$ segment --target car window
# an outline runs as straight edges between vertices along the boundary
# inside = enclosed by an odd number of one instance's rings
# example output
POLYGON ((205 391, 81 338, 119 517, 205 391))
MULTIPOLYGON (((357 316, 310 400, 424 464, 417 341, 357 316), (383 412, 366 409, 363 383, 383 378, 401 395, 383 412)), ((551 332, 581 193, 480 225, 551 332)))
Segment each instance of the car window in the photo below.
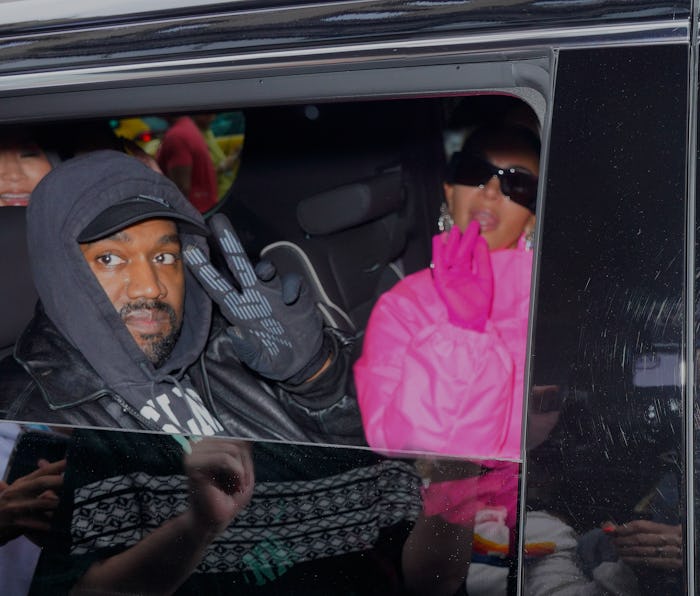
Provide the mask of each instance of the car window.
MULTIPOLYGON (((61 162, 106 149, 121 151, 166 174, 167 166, 160 154, 168 129, 185 120, 195 123, 201 115, 215 140, 230 151, 233 177, 212 211, 229 216, 251 261, 271 261, 280 275, 302 275, 325 324, 334 331, 333 345, 347 357, 345 373, 330 388, 336 394, 352 381, 352 366, 361 355, 365 331, 377 300, 410 274, 424 275, 431 261, 432 238, 445 224, 445 185, 488 195, 483 201, 512 207, 519 218, 505 253, 521 251, 527 262, 506 262, 516 272, 516 303, 523 325, 514 340, 518 354, 525 355, 534 224, 526 247, 524 223, 534 217, 537 199, 541 115, 515 94, 359 103, 308 104, 167 116, 111 117, 103 120, 63 121, 51 147, 61 162), (466 140, 477 130, 505 126, 515 137, 467 150, 466 140)), ((494 565, 506 572, 486 582, 503 589, 514 579, 524 357, 514 382, 507 364, 492 381, 509 388, 504 405, 471 427, 490 443, 455 441, 365 444, 369 426, 357 436, 333 434, 338 421, 330 419, 328 434, 280 434, 275 412, 261 413, 256 427, 230 427, 234 436, 262 435, 286 439, 279 444, 219 440, 216 447, 197 447, 194 455, 217 460, 197 490, 237 495, 241 472, 235 461, 254 461, 256 492, 285 495, 260 501, 253 526, 241 518, 247 538, 222 534, 181 589, 197 590, 215 569, 217 580, 257 593, 286 586, 322 594, 342 569, 344 591, 404 590, 402 581, 430 591, 437 576, 446 578, 438 590, 449 594, 460 586, 472 560, 472 583, 494 565), (315 507, 306 522, 289 509, 309 507, 298 499, 317 488, 323 493, 313 497, 315 507), (361 449, 302 446, 293 441, 298 435, 323 443, 345 442, 361 449), (230 448, 234 472, 226 472, 217 454, 230 448), (507 456, 499 450, 510 427, 517 428, 507 456), (231 544, 237 556, 225 555, 223 544, 231 544), (284 528, 288 516, 295 518, 292 526, 284 528)), ((128 565, 132 555, 150 547, 136 527, 145 523, 154 536, 165 536, 200 501, 185 488, 202 479, 183 463, 197 438, 84 430, 81 426, 34 426, 53 421, 36 415, 25 420, 34 424, 8 426, 8 446, 16 446, 8 465, 8 485, 35 474, 61 484, 59 503, 66 513, 50 529, 72 539, 59 541, 58 551, 45 547, 32 584, 38 591, 56 589, 57 572, 68 585, 106 590, 111 580, 101 570, 126 564, 135 586, 141 581, 138 570, 128 565), (108 514, 90 532, 81 529, 99 508, 108 514), (67 560, 76 573, 67 573, 59 561, 70 543, 67 560), (53 468, 36 470, 38 459, 51 460, 53 468), (90 463, 96 453, 115 466, 90 463), (151 503, 145 511, 140 498, 151 503)), ((207 381, 215 392, 223 381, 212 368, 207 381)), ((235 421, 235 403, 218 415, 235 421)), ((436 418, 448 417, 449 405, 436 406, 436 418)), ((488 230, 497 211, 481 214, 488 230)), ((220 250, 211 239, 212 257, 220 250)), ((23 414, 8 415, 22 422, 23 414)))

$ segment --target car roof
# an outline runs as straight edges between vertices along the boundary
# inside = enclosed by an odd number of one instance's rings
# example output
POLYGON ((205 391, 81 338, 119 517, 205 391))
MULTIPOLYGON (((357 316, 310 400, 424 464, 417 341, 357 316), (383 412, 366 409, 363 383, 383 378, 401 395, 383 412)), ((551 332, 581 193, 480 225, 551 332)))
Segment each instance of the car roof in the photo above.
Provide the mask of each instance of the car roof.
POLYGON ((369 44, 388 42, 399 48, 407 44, 414 48, 436 36, 449 44, 464 43, 462 36, 486 36, 477 40, 482 46, 496 45, 500 47, 541 45, 543 39, 582 43, 575 31, 584 29, 584 37, 610 35, 624 24, 628 29, 623 34, 638 33, 654 35, 663 30, 668 37, 667 24, 674 23, 677 35, 683 35, 690 18, 690 2, 686 0, 637 0, 633 2, 576 0, 548 0, 472 2, 446 2, 430 0, 386 0, 336 1, 308 4, 277 0, 233 1, 155 0, 146 4, 131 0, 90 3, 75 0, 57 3, 50 0, 0 1, 0 50, 3 56, 0 74, 53 67, 65 68, 170 60, 184 56, 208 57, 225 54, 299 50, 312 47, 332 51, 335 46, 352 44, 358 50, 366 49, 369 44))

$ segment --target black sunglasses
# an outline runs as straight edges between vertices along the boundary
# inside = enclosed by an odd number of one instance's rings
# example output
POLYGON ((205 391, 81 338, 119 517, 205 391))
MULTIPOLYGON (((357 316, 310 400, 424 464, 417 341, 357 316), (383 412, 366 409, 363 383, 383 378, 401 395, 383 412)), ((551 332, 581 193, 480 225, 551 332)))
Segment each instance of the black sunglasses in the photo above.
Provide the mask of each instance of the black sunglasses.
POLYGON ((498 177, 502 193, 511 200, 535 213, 538 178, 532 174, 515 168, 502 169, 475 155, 458 152, 453 155, 451 162, 451 183, 469 186, 478 186, 486 184, 494 175, 498 177))

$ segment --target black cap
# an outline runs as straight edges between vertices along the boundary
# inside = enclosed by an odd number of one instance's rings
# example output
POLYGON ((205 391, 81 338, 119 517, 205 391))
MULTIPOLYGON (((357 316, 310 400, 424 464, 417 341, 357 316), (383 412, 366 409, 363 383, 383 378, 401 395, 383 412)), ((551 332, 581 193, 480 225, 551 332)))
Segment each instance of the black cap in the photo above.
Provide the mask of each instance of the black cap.
POLYGON ((181 232, 207 236, 209 232, 208 228, 200 221, 178 211, 165 199, 146 195, 138 195, 119 202, 105 209, 90 222, 77 237, 79 243, 92 242, 111 235, 127 227, 149 219, 168 219, 176 221, 181 232))

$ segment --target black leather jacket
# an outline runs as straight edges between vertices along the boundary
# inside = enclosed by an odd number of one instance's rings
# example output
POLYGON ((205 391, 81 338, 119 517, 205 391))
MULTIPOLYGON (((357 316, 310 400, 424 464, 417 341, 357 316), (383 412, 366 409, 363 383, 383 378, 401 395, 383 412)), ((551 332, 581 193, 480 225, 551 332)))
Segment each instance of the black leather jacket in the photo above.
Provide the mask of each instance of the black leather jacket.
MULTIPOLYGON (((207 407, 218 419, 231 436, 260 439, 366 445, 356 399, 346 387, 351 383, 351 343, 332 330, 327 330, 325 339, 333 355, 332 365, 314 381, 295 386, 268 382, 243 366, 236 357, 224 331, 226 323, 219 317, 215 317, 206 351, 187 371, 207 407)), ((38 312, 18 342, 13 355, 0 361, 0 416, 5 419, 28 422, 125 429, 156 430, 149 421, 106 385, 75 348, 71 346, 42 312, 38 312)))

